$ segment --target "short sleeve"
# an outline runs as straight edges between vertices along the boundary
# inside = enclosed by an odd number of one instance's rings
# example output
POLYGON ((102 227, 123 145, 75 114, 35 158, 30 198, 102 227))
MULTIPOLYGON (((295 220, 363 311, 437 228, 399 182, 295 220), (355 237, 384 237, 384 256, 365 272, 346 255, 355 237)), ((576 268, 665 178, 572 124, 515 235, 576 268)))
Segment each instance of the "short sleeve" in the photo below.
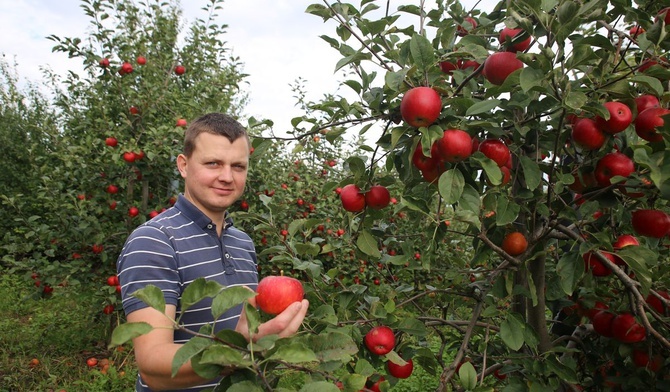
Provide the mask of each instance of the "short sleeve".
POLYGON ((182 286, 179 272, 177 265, 176 252, 167 234, 159 228, 148 225, 144 225, 137 228, 127 239, 117 261, 117 275, 121 286, 122 304, 126 314, 149 306, 131 294, 149 285, 155 285, 162 290, 166 303, 177 306, 182 286))

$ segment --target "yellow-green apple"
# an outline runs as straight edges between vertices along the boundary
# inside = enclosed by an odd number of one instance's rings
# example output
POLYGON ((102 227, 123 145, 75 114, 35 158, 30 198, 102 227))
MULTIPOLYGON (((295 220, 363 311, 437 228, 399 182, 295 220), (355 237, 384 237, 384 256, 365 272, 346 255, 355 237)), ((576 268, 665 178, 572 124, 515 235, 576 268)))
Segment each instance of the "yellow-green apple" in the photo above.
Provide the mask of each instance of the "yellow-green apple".
POLYGON ((284 311, 287 307, 296 302, 302 301, 304 297, 304 290, 301 282, 294 278, 286 276, 265 276, 259 283, 256 290, 257 294, 255 298, 256 304, 263 312, 273 315, 276 315, 284 311))
POLYGON ((404 121, 411 126, 416 127, 427 127, 434 123, 440 115, 442 108, 442 103, 441 98, 438 92, 432 88, 421 86, 410 89, 405 93, 400 103, 400 112, 404 121))

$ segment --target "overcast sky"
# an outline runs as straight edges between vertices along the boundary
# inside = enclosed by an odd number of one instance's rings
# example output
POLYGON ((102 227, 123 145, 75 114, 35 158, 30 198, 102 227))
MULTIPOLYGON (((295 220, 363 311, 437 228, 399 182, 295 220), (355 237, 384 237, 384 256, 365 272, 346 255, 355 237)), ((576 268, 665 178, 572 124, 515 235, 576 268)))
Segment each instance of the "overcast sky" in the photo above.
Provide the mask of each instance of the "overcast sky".
MULTIPOLYGON (((335 36, 335 26, 333 22, 325 23, 320 18, 304 12, 308 5, 321 1, 289 0, 226 0, 220 13, 220 21, 229 25, 225 39, 234 52, 245 63, 244 71, 251 76, 247 79, 250 102, 245 111, 245 115, 274 120, 277 131, 290 126, 290 118, 303 114, 295 106, 296 101, 290 87, 299 76, 305 80, 309 100, 318 100, 323 94, 336 92, 340 75, 334 74, 335 65, 341 56, 318 36, 324 34, 335 36)), ((3 38, 0 42, 0 52, 11 60, 17 62, 19 77, 36 82, 41 79, 40 67, 46 65, 58 74, 65 74, 67 70, 79 67, 80 59, 68 59, 66 54, 50 52, 54 42, 44 38, 52 34, 61 37, 85 37, 90 19, 85 16, 78 0, 16 0, 12 1, 0 1, 0 25, 3 29, 3 38)), ((196 16, 205 17, 200 9, 208 0, 181 0, 185 19, 191 22, 196 16)), ((391 1, 391 9, 395 10, 399 4, 418 3, 417 0, 391 1)), ((495 4, 494 0, 484 0, 482 4, 495 4)), ((385 6, 385 0, 379 4, 385 6)))

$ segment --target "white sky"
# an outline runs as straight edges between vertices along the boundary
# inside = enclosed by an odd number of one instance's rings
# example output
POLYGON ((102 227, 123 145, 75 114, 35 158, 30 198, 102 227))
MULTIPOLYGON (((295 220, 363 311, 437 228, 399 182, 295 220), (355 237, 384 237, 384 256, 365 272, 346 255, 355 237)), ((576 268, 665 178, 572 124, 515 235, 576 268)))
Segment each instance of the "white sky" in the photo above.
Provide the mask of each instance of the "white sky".
MULTIPOLYGON (((309 4, 323 3, 317 0, 226 0, 219 14, 222 22, 229 26, 224 40, 245 65, 244 72, 251 75, 247 78, 250 101, 245 110, 245 115, 274 120, 277 133, 290 126, 290 119, 303 114, 295 105, 296 101, 289 85, 300 77, 306 80, 307 100, 317 100, 327 93, 336 93, 341 76, 334 73, 335 65, 340 58, 339 54, 318 36, 325 34, 335 36, 335 22, 324 23, 321 18, 304 12, 309 4)), ((77 69, 80 65, 80 59, 68 59, 66 54, 50 52, 54 42, 44 38, 49 35, 64 37, 85 37, 89 21, 80 7, 80 0, 16 0, 12 1, 0 1, 0 24, 3 28, 3 38, 0 42, 0 50, 11 62, 16 60, 18 73, 22 79, 36 82, 41 80, 40 67, 47 65, 56 73, 63 75, 70 69, 77 69)), ((208 0, 181 0, 186 21, 193 21, 196 16, 205 17, 201 9, 208 0)), ((395 10, 400 4, 419 4, 417 0, 391 0, 391 9, 395 10)), ((485 3, 495 4, 495 0, 484 0, 478 8, 483 9, 485 3)), ((384 7, 387 2, 381 1, 379 7, 384 7)))

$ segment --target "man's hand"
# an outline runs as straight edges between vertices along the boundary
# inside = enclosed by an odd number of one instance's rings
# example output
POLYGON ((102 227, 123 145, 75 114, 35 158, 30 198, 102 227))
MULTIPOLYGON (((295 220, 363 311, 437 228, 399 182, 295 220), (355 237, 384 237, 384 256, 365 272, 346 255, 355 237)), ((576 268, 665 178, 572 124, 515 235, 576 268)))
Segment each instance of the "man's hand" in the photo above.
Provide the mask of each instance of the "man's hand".
MULTIPOLYGON (((255 341, 265 336, 276 334, 283 338, 290 336, 296 333, 300 327, 308 309, 309 305, 308 300, 304 299, 302 301, 291 304, 289 307, 272 319, 260 325, 257 333, 253 335, 253 340, 255 341)), ((235 330, 243 335, 248 340, 250 340, 248 325, 245 312, 243 310, 235 330)), ((248 300, 251 305, 255 306, 255 297, 248 300)))

